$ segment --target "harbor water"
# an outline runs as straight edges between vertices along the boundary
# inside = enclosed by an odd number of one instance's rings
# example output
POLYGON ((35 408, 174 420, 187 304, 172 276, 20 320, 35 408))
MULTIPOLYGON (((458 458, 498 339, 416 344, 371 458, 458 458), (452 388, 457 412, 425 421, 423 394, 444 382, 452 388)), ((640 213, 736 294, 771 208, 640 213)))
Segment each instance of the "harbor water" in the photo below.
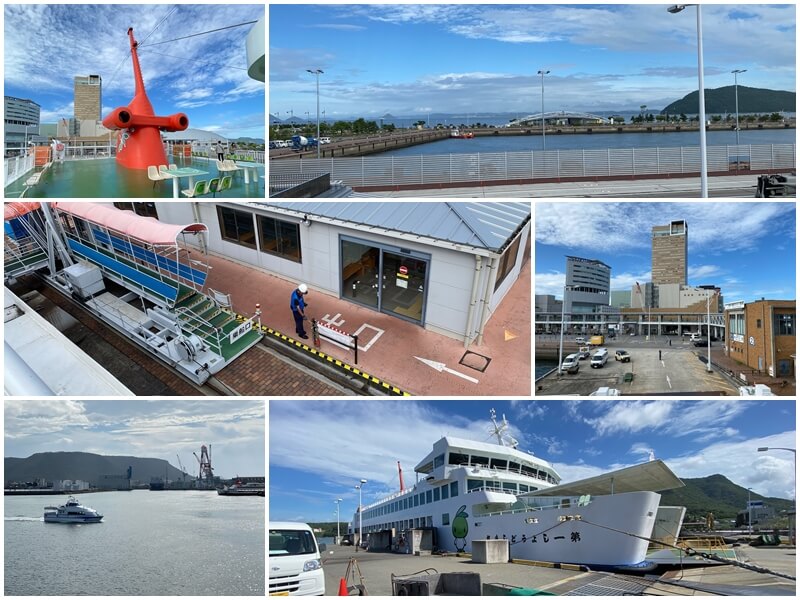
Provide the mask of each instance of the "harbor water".
MULTIPOLYGON (((573 150, 577 149, 596 150, 627 148, 688 147, 699 145, 699 133, 695 131, 680 132, 564 134, 549 133, 545 136, 546 150, 573 150)), ((394 150, 374 155, 381 156, 444 155, 449 154, 539 151, 543 150, 541 134, 518 136, 509 135, 485 136, 478 136, 472 139, 446 139, 419 145, 394 150)), ((796 129, 742 129, 739 136, 739 145, 756 144, 794 144, 796 140, 796 129)), ((727 130, 721 131, 707 131, 707 146, 736 146, 736 135, 734 131, 727 130)))
POLYGON ((5 578, 4 595, 265 595, 265 515, 263 498, 218 496, 214 491, 132 491, 80 494, 76 496, 80 504, 93 508, 105 516, 99 524, 56 524, 43 522, 43 507, 63 504, 68 496, 5 496, 5 578))

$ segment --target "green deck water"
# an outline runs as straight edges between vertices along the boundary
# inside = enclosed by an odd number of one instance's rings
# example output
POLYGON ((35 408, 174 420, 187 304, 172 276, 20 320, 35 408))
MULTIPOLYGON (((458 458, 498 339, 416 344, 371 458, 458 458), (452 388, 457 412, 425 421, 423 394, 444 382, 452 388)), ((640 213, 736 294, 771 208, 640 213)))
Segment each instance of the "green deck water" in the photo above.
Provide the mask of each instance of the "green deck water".
MULTIPOLYGON (((146 170, 131 170, 117 164, 113 157, 100 159, 74 160, 53 164, 45 173, 38 184, 30 188, 25 194, 25 198, 172 198, 173 184, 171 178, 155 183, 148 179, 146 170)), ((219 198, 266 198, 265 169, 262 165, 259 169, 259 180, 245 185, 243 171, 238 171, 233 176, 231 189, 215 195, 219 198)), ((208 172, 208 175, 196 177, 195 182, 201 180, 209 181, 221 176, 216 167, 216 163, 197 159, 174 161, 180 167, 192 167, 208 172)), ((26 189, 25 182, 34 172, 32 171, 4 189, 7 198, 18 197, 26 189)), ((189 188, 189 178, 181 178, 178 185, 181 190, 189 188)), ((213 198, 211 194, 202 198, 213 198)))

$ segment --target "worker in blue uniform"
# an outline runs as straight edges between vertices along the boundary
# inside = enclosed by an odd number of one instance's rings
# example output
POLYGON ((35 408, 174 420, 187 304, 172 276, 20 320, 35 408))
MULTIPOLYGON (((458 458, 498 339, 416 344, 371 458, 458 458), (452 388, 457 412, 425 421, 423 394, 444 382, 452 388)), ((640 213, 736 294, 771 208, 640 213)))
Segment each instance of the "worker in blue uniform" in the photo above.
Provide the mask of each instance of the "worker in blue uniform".
POLYGON ((308 339, 308 336, 304 328, 305 312, 307 305, 303 297, 308 294, 308 289, 307 285, 303 283, 298 286, 292 293, 290 301, 290 306, 295 322, 297 336, 303 339, 308 339))

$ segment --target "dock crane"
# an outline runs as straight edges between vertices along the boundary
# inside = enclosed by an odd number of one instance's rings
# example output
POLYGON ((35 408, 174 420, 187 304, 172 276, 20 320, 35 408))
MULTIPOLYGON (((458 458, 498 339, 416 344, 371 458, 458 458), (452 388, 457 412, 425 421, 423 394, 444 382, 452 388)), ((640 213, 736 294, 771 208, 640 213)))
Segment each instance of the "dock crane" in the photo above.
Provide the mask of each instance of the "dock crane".
POLYGON ((200 456, 193 452, 193 453, 199 464, 199 472, 197 484, 197 487, 201 489, 212 489, 214 486, 214 480, 213 469, 211 463, 210 455, 211 445, 207 446, 201 444, 201 452, 200 456))
POLYGON ((179 455, 175 454, 182 474, 182 479, 185 483, 187 474, 181 462, 179 455))

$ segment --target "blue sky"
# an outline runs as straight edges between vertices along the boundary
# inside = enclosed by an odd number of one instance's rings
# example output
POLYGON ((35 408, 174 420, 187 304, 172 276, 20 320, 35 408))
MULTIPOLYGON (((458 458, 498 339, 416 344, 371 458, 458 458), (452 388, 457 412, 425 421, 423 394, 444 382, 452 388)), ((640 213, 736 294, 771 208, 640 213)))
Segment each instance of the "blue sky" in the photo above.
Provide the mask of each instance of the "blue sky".
POLYGON ((563 202, 559 203, 537 203, 535 207, 535 293, 563 296, 567 255, 600 260, 611 267, 611 290, 629 289, 637 283, 651 282, 651 230, 654 225, 664 225, 673 220, 686 220, 688 228, 688 285, 716 285, 721 287, 725 303, 740 300, 751 301, 765 297, 771 299, 796 299, 796 211, 794 203, 744 202, 645 203, 563 202))
POLYGON ((211 445, 211 458, 215 474, 225 478, 236 476, 262 476, 265 472, 264 448, 265 422, 265 405, 263 401, 125 400, 90 401, 66 400, 6 400, 4 404, 4 456, 24 458, 38 452, 74 451, 110 455, 125 455, 166 460, 178 469, 178 454, 187 472, 196 476, 198 464, 191 452, 200 453, 200 445, 211 445))
MULTIPOLYGON (((539 112, 541 104, 539 70, 550 70, 545 80, 546 110, 638 110, 641 104, 657 110, 697 89, 696 13, 693 7, 673 16, 666 11, 668 4, 606 5, 536 5, 432 4, 312 5, 270 5, 269 42, 270 113, 285 120, 291 110, 296 118, 315 113, 315 82, 305 69, 321 68, 325 73, 320 79, 321 108, 327 117, 423 114, 427 112, 506 112, 529 114, 539 112)), ((708 89, 733 85, 732 69, 748 69, 739 76, 739 85, 795 91, 795 5, 703 5, 705 84, 708 89)))
POLYGON ((33 100, 42 106, 41 122, 46 123, 73 116, 73 78, 77 75, 100 74, 103 80, 103 116, 118 106, 126 105, 133 98, 134 84, 127 29, 133 26, 135 37, 142 47, 139 54, 146 90, 157 115, 186 112, 192 128, 214 131, 226 137, 265 137, 265 84, 248 77, 245 40, 253 25, 244 26, 151 47, 144 46, 200 32, 259 19, 264 15, 264 6, 221 4, 215 5, 64 5, 6 4, 4 8, 4 94, 33 100))
POLYGON ((269 403, 269 515, 272 520, 335 521, 336 498, 343 498, 340 511, 342 522, 349 522, 359 501, 354 485, 362 478, 369 482, 363 486, 364 503, 372 502, 399 489, 396 461, 400 460, 406 485, 415 483, 414 467, 430 451, 432 444, 444 435, 489 442, 489 409, 493 408, 511 422, 510 432, 520 443, 520 448, 553 463, 565 483, 648 460, 651 450, 681 477, 694 478, 721 473, 742 487, 751 487, 760 495, 793 498, 792 454, 780 451, 757 453, 758 446, 795 448, 795 402, 787 401, 706 400, 702 401, 476 401, 275 401, 269 403))

